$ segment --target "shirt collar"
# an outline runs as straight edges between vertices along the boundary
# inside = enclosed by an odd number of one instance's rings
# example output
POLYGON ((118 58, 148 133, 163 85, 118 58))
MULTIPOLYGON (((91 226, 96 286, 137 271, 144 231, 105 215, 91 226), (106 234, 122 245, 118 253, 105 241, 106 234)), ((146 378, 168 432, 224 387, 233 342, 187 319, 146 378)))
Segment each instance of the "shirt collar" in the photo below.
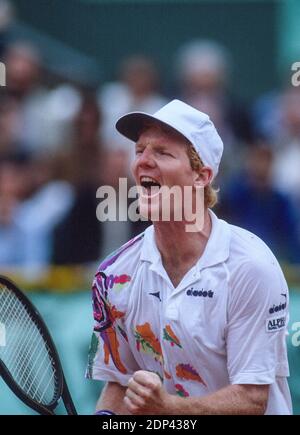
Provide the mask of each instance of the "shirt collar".
POLYGON ((143 261, 147 261, 153 263, 157 263, 161 260, 161 256, 156 244, 155 239, 154 230, 154 226, 152 225, 146 229, 144 233, 144 238, 141 253, 141 260, 143 261))
POLYGON ((207 243, 204 251, 197 264, 200 270, 224 262, 228 259, 229 255, 230 243, 230 227, 228 223, 218 218, 213 211, 209 209, 209 214, 211 218, 212 227, 210 236, 207 243))
MULTIPOLYGON (((230 234, 230 227, 227 222, 220 219, 209 209, 212 225, 211 233, 204 251, 197 263, 197 267, 199 271, 202 269, 218 264, 227 260, 229 256, 230 234)), ((161 262, 161 256, 156 244, 154 234, 154 226, 152 225, 146 229, 141 254, 141 260, 150 262, 153 264, 157 264, 161 262)))

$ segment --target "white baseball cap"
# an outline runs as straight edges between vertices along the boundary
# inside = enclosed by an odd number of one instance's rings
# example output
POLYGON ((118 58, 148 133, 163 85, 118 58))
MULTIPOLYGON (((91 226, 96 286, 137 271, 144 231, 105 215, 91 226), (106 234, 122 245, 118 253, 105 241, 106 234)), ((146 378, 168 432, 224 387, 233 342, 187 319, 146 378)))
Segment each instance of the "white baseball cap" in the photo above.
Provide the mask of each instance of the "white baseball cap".
POLYGON ((116 124, 116 129, 123 135, 132 141, 137 142, 146 122, 152 124, 157 122, 165 124, 178 132, 186 138, 194 147, 204 164, 212 169, 214 178, 217 174, 223 151, 223 143, 214 125, 208 115, 179 100, 175 99, 170 102, 153 114, 149 114, 142 112, 131 112, 119 118, 116 124))

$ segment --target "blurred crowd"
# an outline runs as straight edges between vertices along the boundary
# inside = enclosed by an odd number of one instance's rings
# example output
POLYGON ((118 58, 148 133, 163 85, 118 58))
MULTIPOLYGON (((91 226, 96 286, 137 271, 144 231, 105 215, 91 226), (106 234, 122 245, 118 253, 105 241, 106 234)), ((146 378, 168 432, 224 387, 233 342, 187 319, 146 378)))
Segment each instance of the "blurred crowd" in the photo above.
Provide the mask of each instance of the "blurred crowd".
POLYGON ((300 89, 287 84, 278 89, 261 96, 248 106, 236 96, 231 78, 232 71, 235 67, 227 50, 215 41, 193 40, 178 48, 174 63, 173 87, 166 92, 160 74, 159 65, 144 55, 133 55, 121 62, 116 73, 117 79, 103 83, 96 89, 49 74, 42 61, 43 53, 39 52, 32 42, 6 39, 0 15, 0 60, 6 65, 6 86, 0 89, 0 266, 20 266, 34 270, 49 265, 89 264, 96 261, 142 230, 146 224, 126 222, 98 222, 95 210, 100 200, 96 198, 96 189, 103 184, 118 187, 119 177, 128 177, 129 183, 133 183, 130 173, 130 165, 133 155, 133 145, 114 131, 115 120, 126 112, 134 110, 154 112, 170 99, 179 98, 210 115, 224 141, 225 147, 222 168, 215 184, 220 188, 217 214, 232 223, 246 228, 260 236, 283 262, 300 263, 300 89))

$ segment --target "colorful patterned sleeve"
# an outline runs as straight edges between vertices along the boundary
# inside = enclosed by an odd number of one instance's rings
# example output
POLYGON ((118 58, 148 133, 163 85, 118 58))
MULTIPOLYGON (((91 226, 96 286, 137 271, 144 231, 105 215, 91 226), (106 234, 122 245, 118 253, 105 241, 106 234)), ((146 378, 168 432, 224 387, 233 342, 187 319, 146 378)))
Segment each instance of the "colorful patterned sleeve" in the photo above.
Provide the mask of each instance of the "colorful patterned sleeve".
POLYGON ((122 385, 127 385, 128 381, 134 372, 139 369, 129 347, 128 342, 127 335, 123 325, 123 319, 126 313, 120 310, 110 301, 109 296, 110 285, 106 274, 100 270, 97 273, 92 286, 92 297, 93 307, 94 325, 88 357, 88 365, 86 373, 87 378, 120 383, 122 385))

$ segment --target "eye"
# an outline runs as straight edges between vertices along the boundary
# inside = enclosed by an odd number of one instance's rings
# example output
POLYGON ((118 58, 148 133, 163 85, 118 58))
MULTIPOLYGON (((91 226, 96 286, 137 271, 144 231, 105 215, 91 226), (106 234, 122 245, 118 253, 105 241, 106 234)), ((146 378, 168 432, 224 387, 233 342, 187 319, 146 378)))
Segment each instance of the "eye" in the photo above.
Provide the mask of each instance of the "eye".
POLYGON ((163 155, 170 156, 170 157, 174 157, 172 154, 164 150, 163 149, 160 153, 163 155))

